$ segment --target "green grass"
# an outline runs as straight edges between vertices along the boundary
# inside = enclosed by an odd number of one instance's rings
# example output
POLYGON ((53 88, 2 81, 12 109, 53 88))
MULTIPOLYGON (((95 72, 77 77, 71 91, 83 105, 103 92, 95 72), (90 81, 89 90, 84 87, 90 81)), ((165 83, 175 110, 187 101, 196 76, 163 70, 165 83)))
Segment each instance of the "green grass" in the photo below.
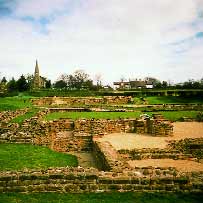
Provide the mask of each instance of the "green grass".
POLYGON ((54 167, 73 166, 77 166, 77 159, 76 157, 72 155, 55 152, 46 147, 39 146, 35 146, 30 144, 0 144, 0 171, 11 170, 20 170, 24 168, 43 169, 45 169, 49 167, 54 167))
POLYGON ((148 101, 149 104, 183 104, 192 103, 203 104, 203 99, 199 97, 187 97, 171 96, 151 96, 153 97, 148 97, 144 98, 148 101))
POLYGON ((30 102, 30 98, 32 97, 27 96, 17 97, 19 96, 15 96, 13 97, 0 97, 0 111, 11 110, 21 109, 24 108, 28 107, 32 107, 32 103, 30 102))
MULTIPOLYGON (((46 121, 57 119, 55 120, 62 118, 70 118, 75 120, 76 119, 82 118, 89 119, 93 118, 98 119, 110 119, 129 118, 139 118, 139 116, 145 112, 138 111, 134 112, 56 112, 48 114, 45 116, 45 120, 48 120, 46 121)), ((177 121, 184 117, 196 118, 196 117, 198 113, 197 111, 162 111, 158 112, 147 112, 147 114, 151 116, 154 113, 159 113, 163 115, 164 117, 165 118, 171 121, 177 121)))
POLYGON ((171 121, 176 121, 180 120, 183 117, 196 118, 198 113, 197 111, 162 111, 164 112, 159 112, 157 113, 161 113, 164 117, 165 118, 171 121))
POLYGON ((84 194, 70 194, 48 193, 40 193, 28 194, 14 193, 10 193, 0 194, 0 203, 18 203, 16 202, 23 203, 78 203, 176 203, 174 202, 181 203, 199 203, 203 201, 203 194, 164 194, 157 193, 153 194, 145 193, 133 193, 127 192, 129 193, 100 193, 94 194, 96 193, 84 194))
POLYGON ((138 118, 141 113, 142 112, 55 112, 48 114, 45 116, 45 120, 51 120, 63 118, 70 118, 75 120, 76 119, 81 118, 92 119, 90 118, 101 119, 110 119, 127 118, 138 118))
POLYGON ((34 116, 39 110, 40 109, 32 108, 28 111, 28 112, 23 115, 21 115, 17 117, 10 121, 13 123, 17 123, 22 124, 24 120, 28 119, 34 116))

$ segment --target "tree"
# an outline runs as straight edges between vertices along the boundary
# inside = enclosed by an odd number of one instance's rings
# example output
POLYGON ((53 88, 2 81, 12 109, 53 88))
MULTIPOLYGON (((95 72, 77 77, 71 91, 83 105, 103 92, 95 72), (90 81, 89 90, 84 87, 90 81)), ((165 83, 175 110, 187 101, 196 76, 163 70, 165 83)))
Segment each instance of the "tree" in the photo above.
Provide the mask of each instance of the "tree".
POLYGON ((33 74, 27 74, 26 77, 25 77, 28 84, 28 89, 32 89, 33 84, 34 76, 33 74))
POLYGON ((68 88, 73 89, 89 89, 93 86, 93 82, 92 81, 89 77, 89 75, 82 70, 77 70, 72 74, 68 75, 67 74, 65 78, 63 74, 63 77, 67 84, 68 88))
POLYGON ((96 84, 99 88, 100 87, 102 86, 102 75, 99 73, 98 72, 95 76, 96 84))
POLYGON ((16 82, 13 76, 12 79, 8 82, 7 87, 9 92, 12 92, 17 90, 18 89, 17 86, 16 82))
POLYGON ((55 82, 54 87, 56 88, 63 89, 61 88, 66 88, 67 86, 66 82, 62 80, 59 80, 55 82))
POLYGON ((165 81, 163 81, 162 84, 162 88, 167 88, 168 87, 168 83, 165 81))
POLYGON ((17 82, 17 87, 20 92, 25 91, 27 91, 29 87, 27 82, 23 74, 17 81, 16 84, 17 82))
POLYGON ((126 81, 126 78, 122 75, 120 79, 120 82, 122 82, 126 81))
POLYGON ((47 88, 51 88, 51 80, 46 80, 45 87, 47 88))
POLYGON ((6 77, 3 77, 1 81, 1 83, 2 83, 6 84, 7 82, 6 77))
POLYGON ((73 77, 75 81, 75 83, 73 83, 73 84, 76 89, 81 89, 83 86, 85 82, 89 80, 89 75, 87 74, 82 70, 76 70, 73 75, 73 77))

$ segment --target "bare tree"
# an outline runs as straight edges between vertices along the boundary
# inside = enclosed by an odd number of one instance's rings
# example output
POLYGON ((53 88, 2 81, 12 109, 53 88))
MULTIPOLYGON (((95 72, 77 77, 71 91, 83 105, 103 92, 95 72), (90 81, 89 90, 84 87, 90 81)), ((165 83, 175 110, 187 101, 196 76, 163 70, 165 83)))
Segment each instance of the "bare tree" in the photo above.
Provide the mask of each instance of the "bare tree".
POLYGON ((95 74, 94 78, 95 78, 97 86, 101 86, 102 84, 102 74, 100 73, 96 73, 98 74, 95 74))

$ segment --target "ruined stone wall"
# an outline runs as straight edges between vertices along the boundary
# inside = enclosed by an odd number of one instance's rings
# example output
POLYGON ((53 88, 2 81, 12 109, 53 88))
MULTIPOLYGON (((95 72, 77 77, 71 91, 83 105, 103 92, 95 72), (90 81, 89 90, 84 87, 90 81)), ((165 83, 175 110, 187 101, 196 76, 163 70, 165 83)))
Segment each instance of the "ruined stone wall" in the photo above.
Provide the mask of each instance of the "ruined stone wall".
POLYGON ((128 150, 124 149, 118 150, 118 151, 124 159, 133 160, 152 159, 168 159, 181 160, 185 160, 189 159, 191 160, 195 160, 197 159, 193 157, 192 154, 188 153, 182 153, 181 151, 173 149, 165 148, 167 149, 153 148, 145 148, 143 149, 138 149, 128 150))
POLYGON ((69 106, 78 105, 78 106, 82 105, 86 105, 103 104, 126 104, 131 102, 132 101, 132 97, 128 96, 105 96, 100 98, 92 97, 46 97, 38 99, 32 99, 32 103, 35 105, 42 106, 64 106, 69 106))
POLYGON ((14 111, 4 111, 0 112, 0 129, 3 128, 7 127, 8 123, 13 119, 21 115, 25 114, 28 110, 28 108, 24 108, 26 109, 21 109, 14 111))
POLYGON ((203 172, 193 173, 180 173, 172 168, 138 168, 133 171, 126 171, 121 173, 109 172, 100 172, 95 169, 86 169, 79 167, 77 168, 52 168, 44 170, 9 171, 4 172, 0 172, 0 192, 56 192, 75 193, 98 192, 114 192, 112 191, 125 192, 129 191, 136 192, 188 192, 203 193, 203 172))
POLYGON ((118 152, 110 143, 106 141, 105 142, 101 142, 97 139, 99 138, 93 138, 93 153, 95 157, 96 163, 97 161, 97 166, 102 170, 106 171, 123 172, 121 171, 130 169, 130 167, 126 160, 122 158, 118 152))
POLYGON ((112 133, 132 133, 134 132, 139 134, 143 134, 147 133, 152 135, 155 136, 172 136, 173 134, 173 126, 171 122, 165 120, 153 119, 145 119, 147 120, 142 119, 138 120, 139 119, 120 119, 116 120, 104 119, 79 119, 74 122, 74 131, 86 134, 99 135, 107 134, 112 133))
POLYGON ((55 133, 50 142, 51 144, 50 148, 56 151, 62 152, 79 151, 91 151, 92 149, 92 136, 90 135, 85 135, 73 133, 72 131, 65 131, 63 132, 55 133))
POLYGON ((74 121, 74 131, 77 132, 87 134, 98 135, 102 135, 108 133, 115 133, 124 132, 128 133, 129 132, 133 132, 134 128, 134 124, 136 120, 137 119, 120 119, 116 120, 104 119, 79 119, 74 121))
POLYGON ((149 112, 154 111, 189 111, 187 110, 202 111, 203 109, 203 105, 201 104, 157 104, 153 105, 145 105, 145 107, 147 107, 146 111, 151 111, 149 112))
POLYGON ((154 122, 148 124, 147 120, 127 119, 109 120, 111 119, 80 119, 74 121, 70 119, 61 119, 47 122, 42 119, 48 110, 40 112, 35 116, 30 119, 25 120, 21 126, 17 124, 11 124, 7 127, 7 131, 0 134, 0 142, 27 143, 31 143, 39 145, 43 145, 48 146, 55 150, 60 151, 77 151, 90 150, 92 142, 92 136, 108 134, 109 133, 119 133, 123 132, 127 133, 131 132, 142 133, 147 133, 151 132, 152 135, 159 135, 168 136, 169 133, 166 133, 169 125, 170 127, 171 133, 172 131, 171 123, 166 121, 160 121, 160 126, 154 122), (149 127, 151 128, 152 125, 155 133, 149 131, 149 127), (67 133, 71 131, 74 133, 67 133))
POLYGON ((184 154, 190 154, 198 159, 202 159, 203 157, 203 138, 188 138, 184 139, 176 141, 175 140, 170 142, 169 145, 170 148, 174 150, 177 150, 183 153, 184 154))

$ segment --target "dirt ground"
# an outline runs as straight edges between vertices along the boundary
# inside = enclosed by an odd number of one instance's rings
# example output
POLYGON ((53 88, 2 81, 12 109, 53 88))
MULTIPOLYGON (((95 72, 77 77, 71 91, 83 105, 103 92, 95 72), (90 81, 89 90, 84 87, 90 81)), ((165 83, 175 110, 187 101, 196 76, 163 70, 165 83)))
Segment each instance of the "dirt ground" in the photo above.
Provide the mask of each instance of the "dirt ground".
POLYGON ((165 148, 167 145, 169 140, 178 140, 186 138, 198 138, 203 137, 203 123, 197 122, 175 122, 174 125, 174 135, 171 137, 154 137, 150 135, 145 135, 130 133, 115 133, 106 135, 101 138, 100 137, 101 141, 109 141, 115 149, 119 150, 120 149, 133 149, 138 148, 136 149, 145 148, 165 148))
POLYGON ((178 170, 184 172, 199 171, 203 171, 203 164, 194 161, 186 160, 181 160, 163 159, 147 159, 143 160, 134 160, 128 161, 128 164, 132 167, 134 168, 135 166, 138 167, 145 167, 149 166, 158 167, 166 167, 171 166, 169 167, 174 167, 178 170))
MULTIPOLYGON (((130 133, 119 133, 109 134, 102 137, 100 141, 109 141, 115 149, 119 150, 120 149, 130 149, 153 148, 165 148, 170 140, 178 140, 186 138, 199 138, 203 137, 203 123, 193 122, 175 122, 174 125, 174 135, 171 137, 154 137, 150 135, 145 135, 130 133)), ((145 167, 149 166, 158 167, 175 167, 177 170, 185 172, 196 171, 203 171, 203 163, 199 163, 194 161, 188 160, 183 160, 163 159, 147 159, 143 160, 131 160, 127 163, 132 167, 145 167)))

